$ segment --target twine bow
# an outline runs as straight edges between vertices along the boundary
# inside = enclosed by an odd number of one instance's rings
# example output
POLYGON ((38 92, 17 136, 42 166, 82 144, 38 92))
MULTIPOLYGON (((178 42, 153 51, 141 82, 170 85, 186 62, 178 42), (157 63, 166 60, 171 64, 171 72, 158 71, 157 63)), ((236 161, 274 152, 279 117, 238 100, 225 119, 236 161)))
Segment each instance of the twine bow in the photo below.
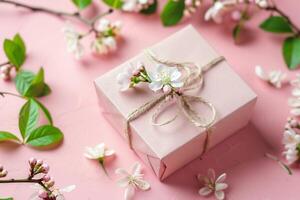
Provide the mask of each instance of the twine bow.
POLYGON ((168 104, 176 102, 181 112, 194 126, 199 127, 205 129, 206 135, 201 156, 205 153, 208 147, 209 141, 209 136, 211 132, 210 128, 213 124, 216 118, 216 110, 212 103, 202 98, 202 97, 185 94, 185 92, 190 90, 197 89, 201 89, 204 84, 204 73, 214 66, 225 59, 221 56, 214 59, 205 65, 201 67, 194 63, 190 62, 178 62, 167 60, 162 59, 157 57, 154 53, 149 50, 145 52, 149 59, 157 63, 163 64, 172 67, 176 67, 183 72, 185 76, 184 81, 183 87, 178 90, 173 89, 169 92, 155 97, 138 108, 129 114, 126 121, 125 133, 130 147, 132 150, 132 143, 130 131, 130 123, 152 109, 152 108, 157 107, 152 117, 152 125, 158 126, 162 126, 170 123, 174 121, 177 117, 177 115, 166 121, 160 123, 156 122, 158 117, 163 110, 168 104), (209 108, 211 112, 211 116, 209 120, 202 117, 193 109, 191 103, 196 102, 201 103, 205 105, 209 108))

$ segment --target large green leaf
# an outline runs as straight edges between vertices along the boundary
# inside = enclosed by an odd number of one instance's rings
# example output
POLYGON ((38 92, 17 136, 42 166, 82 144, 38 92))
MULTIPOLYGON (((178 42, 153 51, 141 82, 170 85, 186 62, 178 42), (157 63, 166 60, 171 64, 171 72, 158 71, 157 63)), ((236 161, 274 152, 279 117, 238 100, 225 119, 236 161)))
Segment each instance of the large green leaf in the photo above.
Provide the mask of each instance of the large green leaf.
POLYGON ((29 71, 25 71, 23 70, 18 73, 15 79, 17 89, 20 94, 27 97, 39 97, 48 95, 51 91, 50 87, 44 82, 44 71, 42 67, 37 74, 37 75, 29 71))
POLYGON ((25 60, 25 53, 23 49, 20 45, 13 41, 5 38, 3 46, 4 50, 5 53, 7 58, 11 64, 15 66, 17 69, 18 70, 24 62, 25 60))
POLYGON ((26 55, 26 46, 21 36, 19 35, 21 34, 16 34, 13 39, 13 40, 15 43, 16 44, 20 46, 22 50, 24 55, 26 55))
POLYGON ((15 141, 19 142, 20 140, 13 134, 9 132, 4 131, 0 131, 0 142, 7 141, 15 141))
POLYGON ((154 0, 153 4, 151 4, 148 8, 144 9, 143 9, 139 12, 146 15, 148 15, 152 14, 156 12, 158 3, 157 0, 154 0))
POLYGON ((42 103, 35 99, 31 99, 33 100, 37 103, 39 107, 43 112, 51 125, 53 125, 53 122, 52 117, 49 111, 48 110, 42 103))
POLYGON ((92 2, 92 0, 72 0, 72 1, 79 9, 83 9, 90 5, 92 2))
POLYGON ((292 33, 293 31, 290 24, 289 23, 286 18, 279 16, 270 16, 270 17, 260 24, 260 28, 266 31, 276 33, 292 33))
POLYGON ((120 9, 122 7, 123 3, 123 1, 121 0, 103 0, 104 3, 111 7, 116 9, 120 9))
POLYGON ((35 128, 38 122, 39 111, 39 107, 37 103, 32 99, 30 98, 22 107, 19 114, 19 129, 23 138, 24 139, 30 135, 30 134, 35 128))
POLYGON ((44 125, 34 130, 29 136, 26 141, 27 144, 37 147, 46 146, 60 142, 63 138, 63 133, 57 128, 53 126, 49 125, 44 125))
POLYGON ((299 66, 300 62, 300 38, 299 36, 297 37, 289 37, 284 41, 283 46, 283 54, 285 62, 287 65, 289 69, 295 69, 299 66))
POLYGON ((170 26, 175 25, 182 19, 185 6, 184 0, 168 0, 168 1, 164 7, 162 12, 161 15, 161 19, 163 23, 164 26, 170 26))

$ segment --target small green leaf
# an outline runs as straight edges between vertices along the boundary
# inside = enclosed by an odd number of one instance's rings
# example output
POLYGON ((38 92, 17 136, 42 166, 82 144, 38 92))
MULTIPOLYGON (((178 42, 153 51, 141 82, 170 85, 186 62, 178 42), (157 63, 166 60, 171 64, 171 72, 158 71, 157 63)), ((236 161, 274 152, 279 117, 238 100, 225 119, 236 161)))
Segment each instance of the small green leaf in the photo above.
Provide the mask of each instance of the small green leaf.
POLYGON ((17 69, 18 70, 24 62, 25 60, 25 54, 21 46, 18 45, 18 44, 11 40, 5 38, 3 46, 4 50, 5 53, 7 58, 11 64, 15 66, 17 69))
POLYGON ((260 28, 266 31, 276 33, 292 33, 293 31, 293 29, 291 27, 291 26, 287 20, 287 19, 281 16, 270 16, 270 17, 260 24, 260 28))
POLYGON ((53 126, 49 125, 44 125, 34 130, 29 136, 26 141, 27 144, 37 147, 46 146, 60 142, 63 138, 63 133, 57 128, 53 126))
POLYGON ((92 2, 92 0, 72 0, 72 1, 79 9, 83 9, 90 5, 92 2))
POLYGON ((285 62, 287 65, 289 69, 295 69, 299 66, 300 62, 300 37, 289 37, 284 41, 283 46, 283 54, 285 62))
POLYGON ((120 9, 122 7, 123 3, 123 1, 121 0, 103 0, 104 3, 111 7, 116 9, 120 9))
POLYGON ((36 102, 39 107, 43 112, 48 120, 51 126, 52 124, 53 126, 53 122, 52 117, 49 111, 48 110, 42 103, 35 99, 31 99, 36 102))
POLYGON ((29 97, 39 97, 48 95, 51 91, 48 85, 44 83, 44 71, 41 67, 37 74, 31 82, 30 86, 29 87, 26 91, 24 95, 24 96, 29 97))
POLYGON ((185 6, 184 0, 168 0, 168 1, 164 7, 161 15, 161 19, 162 21, 164 26, 171 26, 176 24, 182 19, 185 6))
POLYGON ((13 39, 13 40, 15 43, 16 44, 20 46, 22 50, 24 55, 26 55, 26 46, 24 42, 24 41, 20 35, 21 34, 16 34, 13 39))
POLYGON ((19 129, 21 133, 23 139, 25 139, 35 128, 38 121, 39 112, 38 111, 39 106, 38 105, 34 100, 30 98, 22 107, 19 114, 19 129))
POLYGON ((26 97, 39 97, 48 95, 51 91, 50 87, 44 82, 44 71, 42 67, 37 74, 37 75, 29 71, 24 71, 26 70, 19 71, 15 79, 17 89, 20 94, 26 97))
POLYGON ((149 8, 143 9, 139 12, 145 15, 149 15, 155 13, 157 9, 157 4, 158 6, 157 0, 153 0, 155 1, 148 7, 149 8))
POLYGON ((9 132, 4 131, 0 131, 0 142, 7 141, 16 141, 20 142, 20 140, 13 134, 9 132))
POLYGON ((13 200, 13 198, 11 197, 9 198, 0 198, 0 200, 13 200))

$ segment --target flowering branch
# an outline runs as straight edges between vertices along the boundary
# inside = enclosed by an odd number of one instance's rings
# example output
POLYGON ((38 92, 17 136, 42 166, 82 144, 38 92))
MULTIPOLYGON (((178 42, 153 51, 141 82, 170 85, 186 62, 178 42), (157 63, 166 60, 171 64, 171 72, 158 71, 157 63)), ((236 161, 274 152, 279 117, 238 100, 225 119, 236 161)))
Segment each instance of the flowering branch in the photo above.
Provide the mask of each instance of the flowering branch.
MULTIPOLYGON (((30 171, 29 175, 27 178, 15 179, 13 178, 4 180, 0 179, 0 184, 17 183, 34 183, 38 185, 39 186, 38 191, 39 189, 37 197, 44 200, 50 200, 48 199, 54 200, 58 199, 59 196, 62 197, 62 192, 67 190, 61 190, 54 187, 55 183, 52 177, 51 178, 48 174, 50 168, 48 164, 44 163, 42 160, 38 160, 34 158, 30 158, 28 162, 30 167, 29 171, 30 171), (38 176, 42 176, 42 178, 38 178, 38 176)), ((2 167, 4 166, 0 166, 0 178, 3 178, 7 176, 8 172, 7 170, 2 167)), ((71 190, 75 189, 75 186, 71 186, 67 191, 71 191, 71 190)))

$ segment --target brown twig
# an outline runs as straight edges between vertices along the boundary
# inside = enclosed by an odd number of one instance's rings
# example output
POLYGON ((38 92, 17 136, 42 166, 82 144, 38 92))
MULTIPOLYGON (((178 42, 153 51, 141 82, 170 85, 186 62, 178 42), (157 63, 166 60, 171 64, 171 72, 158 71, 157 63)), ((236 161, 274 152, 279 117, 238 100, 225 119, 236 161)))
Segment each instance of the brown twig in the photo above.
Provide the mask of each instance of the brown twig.
POLYGON ((4 180, 0 180, 0 184, 3 183, 36 183, 43 187, 47 192, 52 193, 52 191, 44 184, 42 179, 33 179, 27 178, 29 179, 12 179, 4 180))
POLYGON ((4 96, 7 95, 18 97, 24 99, 24 97, 20 95, 14 93, 8 92, 4 92, 0 91, 0 96, 6 97, 4 96))
POLYGON ((0 67, 5 66, 10 64, 10 62, 8 61, 3 63, 2 64, 1 62, 0 67))

